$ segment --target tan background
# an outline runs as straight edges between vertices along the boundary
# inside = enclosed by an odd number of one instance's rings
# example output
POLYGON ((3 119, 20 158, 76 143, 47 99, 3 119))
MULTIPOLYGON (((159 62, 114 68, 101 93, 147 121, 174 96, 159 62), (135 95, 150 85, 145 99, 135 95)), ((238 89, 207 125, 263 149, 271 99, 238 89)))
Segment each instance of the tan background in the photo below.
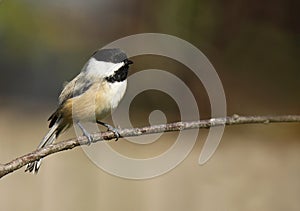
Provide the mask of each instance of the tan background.
MULTIPOLYGON (((300 169, 299 158, 300 160, 299 125, 295 124, 276 124, 270 125, 234 126, 226 128, 221 144, 211 160, 201 167, 196 163, 206 134, 205 130, 200 132, 200 136, 190 155, 177 167, 168 173, 152 179, 139 181, 119 178, 111 175, 100 169, 91 162, 80 148, 50 156, 45 160, 38 175, 25 174, 21 169, 1 179, 0 190, 1 209, 6 210, 279 210, 298 210, 300 189, 299 179, 300 169)), ((40 122, 45 122, 42 114, 35 117, 21 113, 12 113, 9 109, 1 112, 1 145, 0 158, 2 162, 6 161, 30 151, 45 131, 46 125, 40 122), (11 128, 3 127, 9 123, 11 128)), ((167 147, 161 145, 157 147, 151 147, 152 151, 147 151, 147 156, 154 155, 159 151, 163 151, 167 147)), ((119 152, 134 154, 134 151, 125 148, 119 152)), ((111 145, 124 145, 123 139, 111 145)), ((70 131, 64 138, 75 136, 70 131)), ((162 143, 170 141, 165 139, 159 141, 162 143)))

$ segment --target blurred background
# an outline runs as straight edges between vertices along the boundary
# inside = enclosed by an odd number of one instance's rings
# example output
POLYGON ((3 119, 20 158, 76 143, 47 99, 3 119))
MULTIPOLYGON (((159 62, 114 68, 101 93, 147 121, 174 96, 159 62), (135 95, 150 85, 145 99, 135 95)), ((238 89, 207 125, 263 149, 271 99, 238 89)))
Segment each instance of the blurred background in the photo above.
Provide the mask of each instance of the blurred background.
MULTIPOLYGON (((137 33, 163 33, 173 35, 190 42, 203 52, 214 66, 223 84, 227 100, 227 111, 229 115, 236 113, 242 115, 299 114, 300 102, 300 52, 299 1, 293 0, 252 1, 248 0, 215 0, 211 1, 193 0, 128 1, 88 0, 84 1, 72 0, 33 1, 29 0, 0 0, 0 162, 4 163, 33 150, 47 131, 47 118, 55 110, 63 82, 71 79, 78 73, 94 51, 117 39, 137 33)), ((207 134, 206 130, 200 131, 197 142, 190 155, 177 167, 167 174, 148 180, 127 180, 110 175, 98 168, 88 159, 80 148, 47 157, 38 176, 26 175, 22 169, 1 179, 0 184, 0 201, 2 210, 189 210, 300 210, 300 180, 300 124, 275 124, 273 125, 244 125, 227 127, 219 147, 212 159, 202 167, 197 164, 199 154, 207 134)), ((192 91, 197 101, 202 120, 210 117, 210 104, 205 90, 200 81, 182 65, 169 59, 156 56, 140 56, 135 58, 130 74, 146 69, 154 68, 167 70, 181 78, 192 91)), ((174 101, 166 94, 155 91, 149 91, 139 94, 132 104, 130 114, 133 126, 148 125, 148 117, 151 110, 160 109, 165 113, 169 122, 179 121, 180 114, 174 101)), ((163 135, 157 142, 148 145, 136 146, 123 140, 110 145, 122 153, 142 158, 162 153, 172 145, 178 133, 163 135)), ((72 129, 58 140, 62 140, 75 136, 72 129)))

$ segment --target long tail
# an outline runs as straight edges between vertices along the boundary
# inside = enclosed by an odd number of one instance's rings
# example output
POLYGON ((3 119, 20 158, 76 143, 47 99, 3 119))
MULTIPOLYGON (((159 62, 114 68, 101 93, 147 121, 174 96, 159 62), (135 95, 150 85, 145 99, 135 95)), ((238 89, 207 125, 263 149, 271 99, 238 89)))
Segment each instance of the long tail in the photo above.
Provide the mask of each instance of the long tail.
MULTIPOLYGON (((49 131, 40 143, 37 149, 40 149, 46 146, 47 145, 52 144, 57 137, 58 133, 57 133, 59 125, 59 122, 56 122, 51 128, 49 131)), ((25 172, 27 171, 35 173, 35 174, 39 172, 38 171, 40 167, 42 159, 38 160, 31 163, 27 164, 27 166, 25 170, 25 172)))

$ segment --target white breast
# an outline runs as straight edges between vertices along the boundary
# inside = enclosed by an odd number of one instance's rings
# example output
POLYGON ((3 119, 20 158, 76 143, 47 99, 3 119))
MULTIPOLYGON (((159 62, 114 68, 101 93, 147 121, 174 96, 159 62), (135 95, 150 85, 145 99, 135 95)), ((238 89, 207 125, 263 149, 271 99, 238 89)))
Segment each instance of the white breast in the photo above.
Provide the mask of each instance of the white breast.
POLYGON ((125 80, 121 82, 108 83, 109 88, 107 94, 107 95, 110 100, 111 108, 112 110, 116 109, 116 108, 120 102, 124 95, 126 90, 127 84, 127 80, 125 80))
POLYGON ((109 82, 103 82, 99 88, 99 86, 95 86, 95 91, 93 92, 97 95, 93 94, 96 98, 88 97, 89 101, 93 104, 89 110, 93 113, 93 118, 95 113, 97 119, 100 120, 111 114, 112 111, 117 107, 124 95, 126 90, 127 85, 127 81, 126 80, 122 82, 107 83, 109 82))

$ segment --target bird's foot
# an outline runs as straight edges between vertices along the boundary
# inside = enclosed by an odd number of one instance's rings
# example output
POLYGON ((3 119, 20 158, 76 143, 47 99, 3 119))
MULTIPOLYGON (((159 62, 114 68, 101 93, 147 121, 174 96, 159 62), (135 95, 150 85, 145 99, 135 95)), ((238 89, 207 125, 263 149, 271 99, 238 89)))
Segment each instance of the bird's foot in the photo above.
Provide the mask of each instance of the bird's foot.
POLYGON ((102 125, 106 127, 107 129, 107 131, 112 131, 114 134, 116 138, 115 141, 119 141, 118 140, 121 136, 117 129, 114 127, 108 124, 97 120, 97 123, 102 125))

